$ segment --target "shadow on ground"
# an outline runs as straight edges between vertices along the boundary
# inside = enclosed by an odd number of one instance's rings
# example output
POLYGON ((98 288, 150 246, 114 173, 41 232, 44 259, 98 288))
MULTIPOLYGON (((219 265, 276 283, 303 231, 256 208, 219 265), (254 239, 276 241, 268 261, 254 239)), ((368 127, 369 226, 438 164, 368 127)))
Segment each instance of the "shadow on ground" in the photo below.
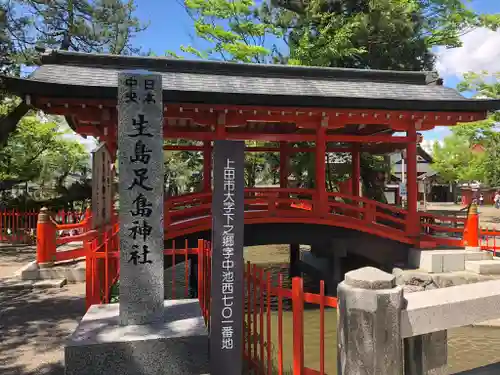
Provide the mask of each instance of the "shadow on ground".
POLYGON ((33 246, 17 246, 19 247, 5 246, 0 243, 0 278, 10 277, 21 267, 36 259, 36 248, 33 246))
POLYGON ((500 374, 500 362, 484 366, 474 369, 457 373, 453 374, 456 375, 496 375, 500 374))
POLYGON ((64 353, 63 349, 65 340, 74 330, 85 311, 84 284, 71 284, 61 289, 28 291, 24 290, 10 290, 2 291, 0 298, 0 357, 0 375, 64 375, 63 359, 64 353))

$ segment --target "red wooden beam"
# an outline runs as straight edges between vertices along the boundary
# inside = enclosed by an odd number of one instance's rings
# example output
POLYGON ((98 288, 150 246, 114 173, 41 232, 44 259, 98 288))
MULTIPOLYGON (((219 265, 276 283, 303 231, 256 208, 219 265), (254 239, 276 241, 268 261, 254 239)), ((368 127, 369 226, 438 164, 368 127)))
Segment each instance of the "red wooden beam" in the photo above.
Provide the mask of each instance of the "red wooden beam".
POLYGON ((406 137, 386 135, 359 136, 355 135, 340 135, 334 134, 336 135, 329 135, 326 137, 327 141, 347 142, 358 143, 374 143, 378 142, 391 143, 406 143, 410 142, 410 138, 406 137))
MULTIPOLYGON (((169 151, 204 151, 204 146, 188 145, 164 145, 162 149, 169 151)), ((280 152, 280 147, 246 147, 244 152, 280 152)), ((315 152, 315 148, 305 147, 289 147, 288 149, 290 153, 309 152, 315 152)), ((328 147, 326 152, 351 152, 351 148, 345 147, 328 147)))
MULTIPOLYGON (((233 140, 249 140, 274 141, 287 141, 291 142, 314 141, 315 139, 315 134, 280 134, 270 133, 268 134, 243 132, 239 133, 229 133, 227 132, 223 135, 224 139, 233 140)), ((205 141, 214 140, 218 137, 214 133, 208 132, 171 131, 167 129, 168 130, 164 130, 164 138, 168 138, 173 139, 177 138, 182 139, 201 140, 205 141)))
MULTIPOLYGON (((218 113, 226 113, 226 125, 241 125, 248 121, 275 122, 292 122, 301 127, 314 127, 322 117, 329 117, 329 128, 343 127, 347 124, 381 124, 386 125, 396 130, 408 130, 408 125, 421 120, 420 128, 416 130, 427 130, 432 128, 436 125, 454 125, 459 122, 467 122, 481 120, 486 118, 487 112, 427 112, 406 110, 406 111, 358 109, 304 108, 248 106, 228 106, 197 104, 165 104, 165 118, 191 118, 200 124, 211 125, 216 124, 215 117, 218 113)), ((116 112, 116 100, 106 100, 90 99, 80 100, 42 97, 33 99, 36 106, 48 113, 66 115, 76 115, 80 120, 89 122, 104 121, 101 112, 105 110, 116 112)))

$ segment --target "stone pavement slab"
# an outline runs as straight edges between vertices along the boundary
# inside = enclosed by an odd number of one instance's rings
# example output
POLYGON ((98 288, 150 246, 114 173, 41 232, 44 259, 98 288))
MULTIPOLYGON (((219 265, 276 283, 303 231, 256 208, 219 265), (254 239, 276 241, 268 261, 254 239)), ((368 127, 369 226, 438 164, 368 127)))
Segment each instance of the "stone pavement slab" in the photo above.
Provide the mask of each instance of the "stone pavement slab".
POLYGON ((17 247, 9 246, 4 246, 0 248, 0 278, 10 277, 22 266, 30 262, 35 260, 36 256, 36 246, 21 246, 17 247))
POLYGON ((474 369, 453 374, 455 375, 496 375, 500 374, 500 363, 497 363, 493 364, 474 369))
POLYGON ((59 289, 42 290, 38 289, 26 290, 4 290, 0 294, 0 375, 64 375, 64 342, 72 333, 85 313, 85 283, 67 285, 59 289))

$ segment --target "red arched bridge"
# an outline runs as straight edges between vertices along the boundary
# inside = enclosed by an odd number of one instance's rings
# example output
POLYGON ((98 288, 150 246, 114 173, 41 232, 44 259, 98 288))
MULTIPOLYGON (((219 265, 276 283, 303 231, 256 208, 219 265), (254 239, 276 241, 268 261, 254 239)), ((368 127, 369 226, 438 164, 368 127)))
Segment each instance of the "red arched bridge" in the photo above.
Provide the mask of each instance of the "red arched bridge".
MULTIPOLYGON (((320 201, 317 197, 317 191, 306 189, 274 188, 247 188, 244 195, 245 217, 245 225, 252 224, 272 224, 279 223, 324 225, 349 229, 408 244, 421 244, 426 243, 427 247, 434 247, 437 243, 454 246, 460 244, 460 240, 447 237, 440 237, 430 236, 429 232, 440 232, 444 234, 463 231, 460 228, 438 225, 439 217, 428 214, 420 213, 421 229, 421 235, 416 238, 407 234, 407 211, 399 207, 356 196, 339 193, 327 193, 327 201, 320 201)), ((210 191, 206 193, 196 193, 170 198, 165 202, 165 239, 168 240, 210 230, 211 226, 211 215, 212 195, 210 191)), ((450 217, 440 218, 449 221, 450 217)))

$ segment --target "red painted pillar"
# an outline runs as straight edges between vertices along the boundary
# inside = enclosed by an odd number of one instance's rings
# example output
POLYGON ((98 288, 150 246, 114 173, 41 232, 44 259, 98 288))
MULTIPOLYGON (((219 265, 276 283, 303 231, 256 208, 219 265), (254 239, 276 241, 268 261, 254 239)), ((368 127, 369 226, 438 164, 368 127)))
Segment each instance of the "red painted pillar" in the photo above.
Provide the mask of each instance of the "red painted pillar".
POLYGON ((408 213, 406 231, 409 236, 419 236, 420 232, 420 227, 418 211, 418 196, 417 173, 417 133, 413 123, 407 134, 410 139, 407 145, 406 151, 407 161, 406 159, 407 169, 407 205, 408 213))
POLYGON ((469 209, 463 235, 463 245, 467 248, 471 248, 476 250, 480 250, 479 237, 479 217, 477 208, 477 204, 472 203, 469 209))
POLYGON ((355 142, 352 147, 351 156, 352 154, 352 173, 351 177, 352 189, 352 196, 360 196, 360 157, 359 144, 355 142))
POLYGON ((315 165, 315 175, 317 198, 318 202, 315 209, 324 214, 328 210, 327 203, 328 198, 326 188, 326 167, 325 163, 326 143, 326 127, 320 126, 317 132, 316 142, 315 165))
POLYGON ((204 141, 203 160, 203 192, 210 192, 212 187, 211 182, 212 159, 212 148, 211 141, 204 141))
POLYGON ((37 263, 40 268, 47 268, 52 266, 56 256, 56 226, 52 223, 48 209, 44 207, 40 211, 37 222, 37 250, 36 259, 37 263))
POLYGON ((280 165, 279 169, 280 177, 279 182, 280 180, 280 188, 287 188, 288 186, 288 182, 289 166, 288 168, 289 161, 288 146, 287 142, 282 141, 281 143, 280 141, 280 165))

